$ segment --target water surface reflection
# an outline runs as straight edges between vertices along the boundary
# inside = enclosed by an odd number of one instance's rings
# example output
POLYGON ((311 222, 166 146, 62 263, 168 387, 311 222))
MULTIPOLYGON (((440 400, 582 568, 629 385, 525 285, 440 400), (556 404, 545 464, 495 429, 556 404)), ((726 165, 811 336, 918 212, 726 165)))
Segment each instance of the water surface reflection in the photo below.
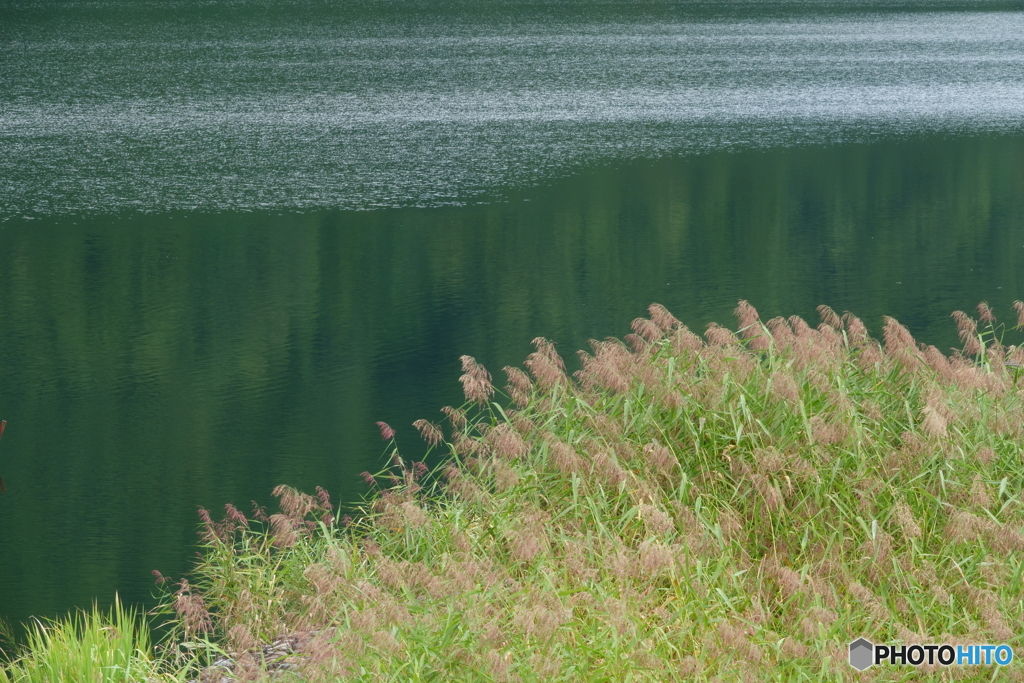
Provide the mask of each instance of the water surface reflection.
POLYGON ((458 355, 472 354, 494 372, 523 360, 535 335, 550 337, 568 357, 589 338, 623 334, 651 301, 661 302, 696 330, 712 320, 728 322, 737 298, 752 300, 765 318, 779 314, 813 316, 817 303, 854 311, 877 328, 881 314, 895 315, 921 339, 947 348, 956 342, 949 312, 986 299, 1005 316, 1013 299, 1024 298, 1024 138, 949 139, 933 137, 903 142, 714 154, 595 169, 565 181, 473 206, 369 211, 123 214, 10 220, 0 226, 0 416, 10 421, 0 453, 8 494, 0 498, 0 607, 15 621, 111 598, 116 589, 129 601, 147 601, 151 569, 181 576, 193 551, 196 506, 267 504, 273 485, 324 486, 338 498, 356 501, 363 491, 357 472, 377 468, 382 448, 373 421, 390 421, 410 454, 422 449, 410 423, 460 399, 458 355))

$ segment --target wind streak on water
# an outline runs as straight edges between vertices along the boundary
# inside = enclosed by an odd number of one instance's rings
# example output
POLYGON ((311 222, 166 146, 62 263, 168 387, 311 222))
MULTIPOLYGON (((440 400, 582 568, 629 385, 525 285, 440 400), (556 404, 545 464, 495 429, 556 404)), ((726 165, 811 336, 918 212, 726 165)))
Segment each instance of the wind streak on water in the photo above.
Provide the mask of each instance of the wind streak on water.
POLYGON ((1020 130, 1024 108, 1024 15, 1016 12, 840 13, 740 20, 718 16, 689 19, 644 17, 601 23, 564 13, 546 22, 524 9, 518 20, 422 16, 414 22, 394 14, 341 15, 264 24, 218 20, 191 24, 184 16, 113 33, 100 19, 62 26, 18 16, 0 34, 0 215, 100 210, 373 208, 464 203, 498 188, 536 183, 596 162, 728 148, 856 141, 876 136, 943 131, 962 133, 1020 130))

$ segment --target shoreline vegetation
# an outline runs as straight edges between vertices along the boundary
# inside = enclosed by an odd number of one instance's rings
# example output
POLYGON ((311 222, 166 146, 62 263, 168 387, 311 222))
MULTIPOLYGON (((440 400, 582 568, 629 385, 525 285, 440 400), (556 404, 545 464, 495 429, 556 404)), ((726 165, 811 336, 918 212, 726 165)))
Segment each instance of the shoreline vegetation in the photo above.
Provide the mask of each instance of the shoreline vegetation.
MULTIPOLYGON (((153 648, 144 623, 116 604, 113 612, 37 626, 27 650, 0 671, 0 681, 437 681, 735 681, 914 680, 937 674, 955 680, 1024 680, 1024 666, 876 666, 860 674, 847 664, 847 643, 862 636, 875 643, 1009 644, 1020 652, 1024 607, 1024 518, 1020 498, 1024 476, 1024 349, 1002 345, 1005 329, 982 303, 976 320, 961 311, 953 313, 964 347, 950 356, 916 342, 896 320, 886 317, 882 342, 873 340, 859 319, 821 307, 817 328, 796 317, 761 321, 752 305, 739 302, 738 333, 711 323, 702 339, 656 303, 625 339, 595 342, 573 378, 549 341, 539 338, 523 369, 506 367, 508 406, 497 403, 490 373, 469 356, 462 357, 466 406, 443 409, 444 423, 415 422, 439 466, 404 460, 389 426, 379 422, 390 460, 387 470, 364 476, 372 490, 354 518, 338 518, 325 491, 310 495, 279 486, 280 513, 244 513, 229 505, 219 522, 203 511, 202 556, 191 578, 167 583, 159 613, 172 622, 172 636, 153 648), (107 649, 123 654, 96 664, 107 649)), ((1024 304, 1016 301, 1017 329, 1024 327, 1024 304)))

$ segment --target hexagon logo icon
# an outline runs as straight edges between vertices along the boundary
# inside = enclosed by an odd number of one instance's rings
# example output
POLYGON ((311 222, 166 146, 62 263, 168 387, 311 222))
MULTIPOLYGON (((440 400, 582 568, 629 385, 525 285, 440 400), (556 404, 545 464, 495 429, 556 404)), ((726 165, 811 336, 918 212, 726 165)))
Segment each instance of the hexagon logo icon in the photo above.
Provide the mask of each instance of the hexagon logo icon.
POLYGON ((849 644, 849 664, 860 672, 872 666, 873 662, 873 651, 874 647, 872 643, 863 638, 859 638, 849 644))

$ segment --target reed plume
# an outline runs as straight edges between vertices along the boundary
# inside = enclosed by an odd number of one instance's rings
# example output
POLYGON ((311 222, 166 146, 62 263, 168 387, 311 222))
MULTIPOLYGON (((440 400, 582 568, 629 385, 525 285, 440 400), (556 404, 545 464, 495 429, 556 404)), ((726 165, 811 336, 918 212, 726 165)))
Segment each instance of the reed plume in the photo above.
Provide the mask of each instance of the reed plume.
POLYGON ((481 405, 486 405, 494 394, 494 390, 491 380, 491 376, 484 366, 477 363, 473 357, 464 354, 460 359, 464 373, 460 378, 467 401, 481 405))
POLYGON ((424 419, 419 419, 412 424, 420 433, 422 438, 431 446, 436 446, 443 441, 443 432, 439 426, 424 419))
POLYGON ((663 335, 663 330, 655 323, 651 320, 644 318, 635 318, 632 323, 631 326, 635 334, 648 343, 653 343, 661 339, 663 335))
POLYGON ((1016 327, 1019 329, 1024 327, 1024 302, 1016 299, 1013 303, 1013 307, 1016 312, 1018 317, 1016 327))
MULTIPOLYGON (((1009 628, 1024 617, 1016 601, 1015 556, 1024 550, 1024 515, 1015 504, 1024 484, 1024 394, 1001 365, 1021 355, 986 328, 984 355, 969 353, 978 325, 962 312, 954 314, 966 351, 949 356, 917 342, 898 320, 884 318, 880 345, 857 317, 821 306, 817 328, 796 316, 761 322, 754 307, 742 300, 736 306, 738 332, 712 324, 703 340, 657 304, 634 322, 628 345, 618 340, 593 341, 572 381, 551 342, 538 338, 524 370, 505 368, 514 411, 493 400, 489 374, 469 356, 462 357, 467 406, 442 409, 453 429, 446 442, 440 426, 421 419, 413 424, 430 446, 445 448, 433 478, 424 463, 406 463, 391 445, 392 467, 364 478, 374 487, 350 519, 336 526, 325 490, 311 497, 284 486, 275 490, 281 509, 266 525, 252 524, 230 505, 222 522, 203 517, 207 556, 195 588, 174 590, 168 598, 196 638, 208 624, 234 642, 250 644, 287 637, 304 649, 296 675, 315 682, 355 677, 397 682, 417 667, 457 680, 547 677, 553 680, 665 680, 682 676, 712 680, 819 679, 849 667, 839 633, 906 642, 970 642, 1011 636, 1009 628)), ((255 658, 234 672, 270 678, 267 662, 255 658)), ((995 322, 986 304, 977 310, 985 326, 995 322)))
POLYGON ((380 421, 375 423, 379 429, 382 440, 387 442, 393 440, 395 436, 395 432, 387 423, 380 421))
POLYGON ((509 382, 507 388, 510 397, 517 406, 522 407, 526 406, 529 402, 533 386, 532 382, 527 374, 518 368, 507 366, 502 369, 505 372, 509 382))
POLYGON ((835 330, 842 330, 843 327, 842 320, 830 306, 824 305, 818 305, 817 310, 823 324, 835 330))
POLYGON ((996 318, 993 313, 987 302, 980 302, 977 307, 980 322, 988 324, 993 324, 996 322, 996 318))
POLYGON ((708 324, 705 335, 710 345, 718 347, 729 347, 737 344, 738 340, 730 330, 712 322, 708 324))
POLYGON ((539 337, 533 340, 536 350, 527 357, 525 364, 529 371, 543 388, 549 390, 555 387, 566 383, 564 360, 557 354, 553 343, 543 338, 539 337))
POLYGON ((956 322, 959 336, 964 345, 964 352, 968 355, 976 355, 981 354, 982 350, 978 336, 977 324, 975 320, 970 317, 962 311, 956 310, 951 315, 956 322))
POLYGON ((465 429, 468 423, 466 413, 464 410, 451 407, 452 406, 444 406, 441 410, 448 418, 453 427, 458 430, 465 429))
POLYGON ((648 311, 651 319, 658 327, 662 332, 667 333, 674 329, 678 329, 681 325, 680 321, 673 316, 664 306, 655 303, 649 306, 648 311))

